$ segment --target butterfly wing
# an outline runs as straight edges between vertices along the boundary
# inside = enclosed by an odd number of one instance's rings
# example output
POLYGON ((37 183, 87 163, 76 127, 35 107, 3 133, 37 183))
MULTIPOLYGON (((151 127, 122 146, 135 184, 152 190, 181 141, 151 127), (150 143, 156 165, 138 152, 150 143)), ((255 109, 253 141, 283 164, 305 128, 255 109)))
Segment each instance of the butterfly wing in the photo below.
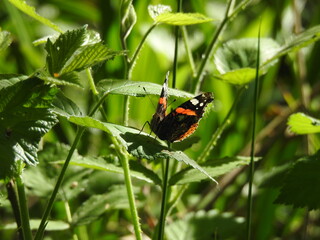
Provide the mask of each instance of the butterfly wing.
POLYGON ((177 141, 181 141, 189 136, 197 129, 199 121, 203 115, 205 107, 211 102, 213 101, 213 97, 212 93, 207 92, 197 96, 194 98, 187 101, 179 106, 175 109, 163 119, 160 123, 156 133, 159 138, 163 140, 167 140, 171 142, 177 141))

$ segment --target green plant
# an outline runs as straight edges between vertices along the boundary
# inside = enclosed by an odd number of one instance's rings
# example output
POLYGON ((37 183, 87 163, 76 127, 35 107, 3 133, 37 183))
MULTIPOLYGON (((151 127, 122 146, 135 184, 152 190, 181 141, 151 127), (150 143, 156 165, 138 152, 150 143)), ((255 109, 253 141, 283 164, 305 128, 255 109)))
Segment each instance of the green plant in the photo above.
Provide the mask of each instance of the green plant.
MULTIPOLYGON (((21 51, 25 57, 24 62, 5 69, 5 61, 1 58, 0 93, 0 176, 6 189, 20 237, 24 239, 42 239, 45 235, 52 238, 95 239, 103 238, 114 239, 130 234, 139 240, 146 236, 153 239, 244 239, 244 218, 237 218, 237 214, 224 214, 233 198, 228 196, 228 187, 235 196, 246 182, 241 180, 240 169, 250 164, 250 158, 237 155, 250 155, 245 143, 253 139, 247 131, 256 125, 247 115, 256 110, 243 108, 254 101, 257 106, 257 143, 261 143, 274 125, 281 126, 272 121, 265 127, 259 104, 266 104, 266 93, 272 93, 273 88, 268 85, 274 77, 282 58, 318 41, 320 36, 320 26, 311 27, 281 44, 271 38, 262 37, 258 48, 258 38, 243 38, 220 42, 222 37, 230 35, 229 29, 253 6, 249 0, 238 1, 230 0, 224 3, 224 16, 218 21, 199 13, 184 13, 182 1, 178 1, 177 13, 164 5, 148 6, 150 18, 143 18, 147 8, 145 3, 122 0, 117 6, 121 22, 103 22, 107 28, 99 33, 86 25, 66 31, 40 15, 23 1, 5 0, 2 4, 12 18, 21 44, 21 51), (166 71, 171 67, 150 49, 147 40, 158 31, 162 41, 173 27, 176 45, 173 51, 172 87, 169 91, 170 97, 185 100, 201 90, 214 91, 217 102, 222 101, 224 105, 219 115, 210 110, 200 124, 197 136, 190 137, 185 142, 168 145, 129 125, 140 128, 144 120, 149 120, 152 114, 141 100, 145 96, 159 95, 162 86, 154 82, 162 82, 166 71), (33 42, 39 48, 44 44, 44 52, 38 51, 32 45, 29 29, 22 19, 23 15, 18 8, 42 26, 53 29, 56 33, 33 42), (266 82, 262 87, 258 98, 252 99, 252 81, 257 74, 266 82), (190 32, 195 33, 201 30, 205 36, 197 47, 192 46, 197 40, 190 40, 190 32), (142 20, 150 25, 139 38, 135 35, 142 20), (233 185, 225 179, 236 172, 240 182, 233 185), (34 206, 28 206, 29 196, 35 196, 40 199, 34 206), (120 29, 120 37, 117 45, 115 39, 114 28, 120 29), (178 47, 187 53, 179 63, 178 47), (218 177, 224 175, 219 186, 212 182, 218 177), (113 34, 102 41, 103 31, 113 34), (231 130, 238 130, 243 134, 235 135, 231 130), (197 59, 195 53, 204 55, 197 59), (166 226, 166 219, 173 222, 166 226), (213 181, 201 182, 208 179, 213 181)), ((278 203, 318 209, 318 195, 312 193, 316 188, 302 188, 316 180, 316 170, 312 179, 303 179, 303 171, 317 169, 318 154, 310 154, 296 162, 293 167, 282 166, 274 173, 267 177, 264 184, 273 190, 277 189, 285 171, 287 178, 277 199, 278 203), (292 190, 298 185, 302 193, 294 199, 292 190), (300 198, 308 193, 309 199, 300 198)), ((11 34, 7 31, 0 31, 0 53, 7 57, 14 48, 11 34)), ((56 1, 60 9, 80 9, 87 13, 86 20, 94 20, 96 16, 86 9, 86 4, 73 1, 64 3, 56 1)), ((264 157, 254 159, 259 164, 267 158, 266 150, 272 156, 280 152, 276 147, 262 148, 258 146, 255 155, 264 157)), ((258 239, 266 239, 265 228, 252 233, 258 239)), ((261 224, 256 219, 260 212, 253 210, 249 224, 261 224)), ((11 224, 5 224, 1 234, 11 237, 11 224)), ((305 103, 287 101, 292 111, 305 103)), ((203 12, 197 1, 191 1, 191 7, 197 12, 203 12)), ((233 212, 242 214, 246 208, 243 204, 241 209, 233 208, 233 212)), ((307 126, 319 127, 317 120, 311 120, 307 126)), ((318 137, 314 136, 314 150, 319 148, 318 137)), ((287 158, 292 157, 291 148, 286 146, 287 158)), ((103 13, 112 15, 112 9, 103 13)), ((3 201, 4 206, 8 209, 8 202, 3 201)), ((109 8, 115 7, 110 3, 106 3, 109 8)))

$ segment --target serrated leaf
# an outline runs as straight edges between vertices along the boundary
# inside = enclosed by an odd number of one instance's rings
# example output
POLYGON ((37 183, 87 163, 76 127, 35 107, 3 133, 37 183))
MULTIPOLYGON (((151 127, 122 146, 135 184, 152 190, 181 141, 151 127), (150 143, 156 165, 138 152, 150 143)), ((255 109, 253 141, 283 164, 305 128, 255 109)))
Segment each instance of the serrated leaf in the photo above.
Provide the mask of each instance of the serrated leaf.
POLYGON ((106 61, 107 60, 112 59, 116 56, 121 55, 125 52, 121 52, 112 51, 112 50, 108 48, 100 42, 97 43, 89 45, 87 45, 79 49, 78 50, 79 53, 75 55, 71 58, 70 59, 62 69, 60 72, 60 75, 74 71, 79 71, 92 66, 100 62, 106 61))
MULTIPOLYGON (((236 157, 228 157, 220 159, 214 159, 210 161, 208 161, 204 164, 201 165, 201 167, 206 173, 212 177, 217 177, 226 173, 227 173, 236 168, 247 165, 251 162, 249 157, 242 157, 238 156, 236 157)), ((180 184, 184 184, 194 182, 198 182, 202 180, 206 179, 206 177, 198 171, 193 168, 189 167, 175 174, 170 178, 169 183, 171 185, 180 184)))
POLYGON ((320 131, 320 120, 309 116, 304 114, 305 113, 295 113, 290 116, 287 123, 290 128, 291 131, 297 134, 306 134, 319 133, 320 131))
POLYGON ((21 0, 9 0, 12 4, 23 12, 36 20, 49 27, 53 29, 58 32, 62 33, 63 32, 57 25, 53 23, 49 20, 48 19, 41 16, 37 13, 36 14, 35 8, 28 5, 25 1, 21 0))
POLYGON ((1 28, 0 30, 0 52, 4 50, 9 46, 10 46, 11 42, 12 42, 12 38, 10 33, 6 31, 1 31, 1 28))
POLYGON ((65 32, 65 33, 60 35, 53 44, 50 39, 48 39, 45 48, 48 54, 47 59, 47 65, 49 72, 52 76, 57 77, 61 75, 60 71, 62 70, 66 63, 73 54, 79 49, 82 44, 83 46, 86 36, 86 26, 79 29, 74 30, 65 32))
MULTIPOLYGON (((215 55, 214 60, 216 67, 219 73, 215 75, 215 78, 224 80, 229 82, 233 84, 245 84, 253 80, 256 75, 251 72, 255 72, 256 65, 257 49, 257 45, 258 41, 254 37, 249 39, 241 39, 228 41, 228 42, 218 49, 215 55)), ((261 38, 260 51, 260 61, 261 65, 270 60, 276 53, 280 48, 279 44, 272 39, 266 38, 261 38)), ((266 72, 269 67, 277 62, 274 60, 268 64, 263 67, 260 74, 266 72)))
POLYGON ((73 215, 72 220, 72 224, 76 226, 77 225, 83 225, 88 224, 99 218, 101 214, 102 214, 108 209, 124 209, 129 208, 129 205, 127 197, 126 187, 123 184, 118 186, 114 186, 108 193, 99 195, 93 195, 78 208, 73 215))
POLYGON ((71 72, 66 74, 65 74, 56 78, 43 74, 39 74, 38 77, 48 84, 53 84, 59 86, 70 86, 83 88, 79 81, 79 78, 77 74, 73 72, 71 72))
POLYGON ((298 160, 287 174, 283 183, 280 193, 275 202, 281 204, 292 205, 295 207, 307 207, 309 210, 318 209, 320 208, 320 190, 318 184, 315 184, 320 182, 320 150, 315 155, 304 157, 298 160))
POLYGON ((185 25, 191 25, 209 22, 213 21, 213 19, 207 17, 199 13, 177 13, 165 12, 155 17, 156 24, 157 23, 162 23, 172 25, 184 26, 185 25))
POLYGON ((191 240, 198 239, 196 240, 220 239, 228 239, 242 234, 244 230, 245 226, 245 219, 242 217, 236 217, 230 213, 220 213, 216 210, 210 210, 212 211, 204 212, 206 211, 193 212, 186 214, 183 219, 179 219, 170 223, 165 229, 167 238, 177 240, 191 240))
MULTIPOLYGON (((66 230, 70 228, 70 225, 67 223, 62 221, 58 221, 50 220, 46 226, 46 231, 61 231, 66 230)), ((30 226, 31 230, 37 230, 41 221, 41 219, 31 219, 30 222, 30 226)), ((15 223, 10 223, 0 226, 0 229, 9 230, 9 229, 14 230, 18 229, 17 228, 17 224, 15 223)))
POLYGON ((11 175, 15 173, 16 169, 15 163, 20 160, 22 160, 27 164, 35 165, 37 162, 37 156, 38 144, 42 136, 51 129, 56 122, 56 116, 50 111, 49 107, 54 95, 55 89, 52 89, 48 86, 44 85, 42 81, 36 78, 31 78, 21 81, 21 78, 12 78, 14 79, 0 80, 0 96, 1 100, 0 111, 0 140, 0 153, 1 151, 0 161, 2 165, 0 169, 0 178, 11 177, 11 175))
POLYGON ((72 101, 68 98, 61 92, 58 92, 57 95, 52 104, 53 104, 53 112, 54 112, 58 115, 65 117, 74 116, 82 116, 82 113, 78 106, 72 101))
POLYGON ((158 144, 156 144, 157 141, 146 134, 136 129, 126 127, 119 125, 109 123, 105 123, 95 119, 88 117, 69 117, 68 119, 69 121, 82 126, 100 129, 117 138, 117 139, 126 149, 129 153, 138 158, 144 158, 152 160, 159 158, 172 158, 176 160, 184 162, 186 164, 191 166, 199 171, 208 177, 213 181, 217 183, 215 179, 214 179, 203 169, 193 160, 191 159, 181 151, 170 151, 165 147, 158 142, 158 144))
POLYGON ((155 20, 158 15, 170 12, 172 12, 172 10, 170 6, 166 5, 159 4, 157 5, 149 5, 148 8, 148 12, 151 18, 155 20))
MULTIPOLYGON (((162 85, 157 84, 149 82, 129 81, 123 80, 119 80, 105 79, 107 80, 102 80, 97 84, 97 88, 104 94, 110 93, 111 94, 115 94, 132 96, 141 97, 152 94, 160 96, 159 95, 161 91, 162 87, 162 85)), ((168 93, 168 94, 172 96, 186 98, 191 98, 195 96, 187 92, 175 89, 169 88, 168 93)))

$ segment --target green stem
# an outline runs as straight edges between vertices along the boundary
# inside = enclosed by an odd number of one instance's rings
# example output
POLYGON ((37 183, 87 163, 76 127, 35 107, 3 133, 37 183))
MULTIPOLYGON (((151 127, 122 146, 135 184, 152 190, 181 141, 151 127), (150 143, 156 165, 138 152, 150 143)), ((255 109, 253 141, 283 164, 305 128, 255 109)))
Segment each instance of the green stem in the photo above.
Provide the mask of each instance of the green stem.
POLYGON ((95 85, 94 80, 91 73, 91 69, 89 68, 88 67, 85 71, 87 76, 90 88, 92 92, 95 96, 98 95, 99 92, 97 90, 95 85))
POLYGON ((18 232, 18 239, 23 239, 23 232, 20 213, 20 209, 17 196, 15 189, 15 185, 13 180, 10 180, 6 185, 7 192, 8 196, 8 199, 10 202, 17 226, 18 232))
POLYGON ((153 24, 147 31, 143 37, 136 50, 134 53, 134 54, 131 60, 129 61, 128 72, 129 80, 131 77, 132 69, 135 63, 136 59, 140 52, 144 43, 145 43, 147 37, 151 32, 157 25, 158 24, 153 24))
POLYGON ((246 228, 247 236, 247 240, 250 240, 251 238, 252 206, 253 199, 252 197, 253 175, 254 177, 254 165, 255 143, 255 139, 256 119, 257 105, 258 99, 259 77, 260 54, 260 36, 261 22, 260 20, 260 24, 258 36, 258 47, 257 56, 256 69, 256 73, 254 89, 253 110, 253 121, 251 143, 250 163, 248 177, 249 184, 248 193, 248 200, 247 205, 248 203, 247 212, 247 221, 246 228))
POLYGON ((30 225, 30 221, 28 209, 27 202, 24 185, 22 178, 21 180, 21 175, 17 175, 16 178, 17 188, 19 204, 21 221, 21 224, 23 235, 24 240, 31 240, 33 239, 31 230, 30 225))
POLYGON ((200 64, 197 74, 193 82, 194 86, 193 87, 193 91, 196 95, 200 90, 200 88, 203 80, 204 70, 207 63, 213 51, 215 45, 224 27, 229 20, 229 14, 231 6, 234 0, 229 0, 227 6, 224 19, 223 19, 215 33, 212 39, 205 52, 204 57, 200 64))
POLYGON ((141 230, 137 210, 135 203, 134 193, 133 191, 131 178, 130 173, 129 161, 129 157, 125 149, 122 149, 122 148, 117 142, 116 146, 118 155, 122 165, 124 172, 125 183, 127 191, 128 198, 130 209, 132 219, 135 233, 135 236, 137 240, 142 240, 141 230))
POLYGON ((84 127, 78 127, 78 128, 75 139, 71 147, 65 162, 63 166, 61 171, 54 189, 49 200, 48 204, 44 213, 37 232, 35 238, 35 240, 39 240, 42 238, 47 222, 47 220, 51 211, 56 197, 63 180, 65 173, 67 169, 72 156, 78 144, 85 129, 84 127))
POLYGON ((165 226, 165 222, 167 209, 167 199, 168 201, 167 193, 168 187, 169 163, 169 159, 165 159, 165 163, 164 161, 165 166, 164 173, 162 191, 161 209, 159 221, 158 236, 157 240, 163 240, 165 226))
POLYGON ((192 77, 196 77, 196 69, 194 61, 191 50, 189 46, 189 43, 187 31, 185 26, 183 26, 181 27, 183 40, 184 42, 185 48, 187 55, 188 59, 191 69, 192 73, 192 77))
POLYGON ((239 99, 243 92, 245 88, 246 87, 242 87, 239 89, 238 90, 233 103, 229 111, 224 119, 222 124, 221 125, 212 136, 212 137, 206 146, 204 150, 198 158, 197 162, 199 163, 203 163, 209 155, 210 153, 216 145, 218 140, 220 137, 222 133, 230 122, 230 117, 236 106, 239 100, 239 99))

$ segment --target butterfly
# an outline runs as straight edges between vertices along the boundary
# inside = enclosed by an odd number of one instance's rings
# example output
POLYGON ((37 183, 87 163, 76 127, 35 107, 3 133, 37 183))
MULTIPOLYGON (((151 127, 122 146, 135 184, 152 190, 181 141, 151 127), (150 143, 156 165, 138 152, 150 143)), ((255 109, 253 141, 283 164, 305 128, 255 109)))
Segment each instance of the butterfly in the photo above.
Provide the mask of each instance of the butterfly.
POLYGON ((171 142, 182 141, 193 133, 194 133, 198 126, 199 122, 203 115, 205 107, 211 102, 213 101, 213 94, 209 92, 205 92, 183 103, 168 114, 166 114, 167 107, 168 89, 168 75, 167 73, 161 92, 156 111, 152 118, 150 126, 151 130, 162 140, 165 140, 171 142))

